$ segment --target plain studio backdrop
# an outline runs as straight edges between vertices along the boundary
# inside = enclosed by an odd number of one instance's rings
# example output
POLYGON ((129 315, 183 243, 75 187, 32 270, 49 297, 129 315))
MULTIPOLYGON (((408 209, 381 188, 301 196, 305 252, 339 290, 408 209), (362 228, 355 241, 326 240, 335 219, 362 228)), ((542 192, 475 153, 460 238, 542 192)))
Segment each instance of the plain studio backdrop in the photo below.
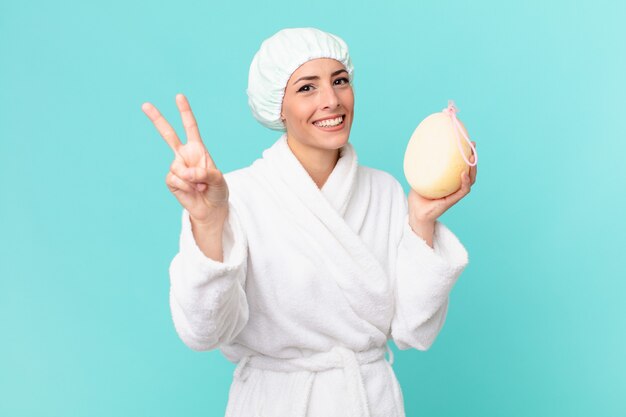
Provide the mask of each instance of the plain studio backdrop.
POLYGON ((446 325, 429 351, 397 350, 394 367, 404 392, 407 416, 626 416, 626 301, 626 219, 626 186, 624 118, 626 107, 626 3, 621 1, 543 2, 462 1, 397 2, 327 1, 302 2, 114 1, 1 2, 0 7, 0 254, 0 416, 223 416, 234 366, 217 351, 193 352, 178 339, 170 315, 168 266, 178 247, 181 207, 167 189, 164 179, 174 155, 140 108, 145 100, 154 103, 186 141, 174 98, 179 91, 188 95, 206 145, 223 173, 249 165, 280 136, 255 122, 246 103, 248 65, 263 40, 282 28, 312 26, 339 35, 348 43, 355 68, 355 117, 350 139, 362 164, 390 172, 409 190, 402 168, 405 147, 417 123, 454 100, 479 154, 478 177, 471 193, 439 218, 457 235, 469 252, 470 263, 453 289, 446 325))

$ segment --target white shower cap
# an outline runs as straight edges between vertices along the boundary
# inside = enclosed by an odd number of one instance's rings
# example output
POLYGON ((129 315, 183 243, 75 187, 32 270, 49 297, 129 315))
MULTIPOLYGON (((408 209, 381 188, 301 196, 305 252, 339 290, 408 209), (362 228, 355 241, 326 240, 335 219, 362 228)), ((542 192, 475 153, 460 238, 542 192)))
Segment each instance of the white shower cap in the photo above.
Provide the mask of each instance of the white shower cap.
POLYGON ((348 51, 348 46, 340 37, 314 28, 287 28, 281 30, 269 38, 263 41, 258 52, 254 56, 250 67, 247 92, 249 105, 256 120, 270 129, 285 131, 286 128, 280 116, 285 87, 292 74, 303 64, 311 60, 321 58, 332 58, 342 63, 348 72, 350 83, 353 79, 353 67, 348 51))

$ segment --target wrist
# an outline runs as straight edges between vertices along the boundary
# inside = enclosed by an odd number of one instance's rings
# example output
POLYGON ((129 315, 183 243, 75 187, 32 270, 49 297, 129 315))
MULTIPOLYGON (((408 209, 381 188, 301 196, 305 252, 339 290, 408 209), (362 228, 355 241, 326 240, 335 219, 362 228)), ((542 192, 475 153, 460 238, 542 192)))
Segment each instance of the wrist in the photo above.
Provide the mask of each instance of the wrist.
POLYGON ((418 221, 411 219, 409 222, 409 224, 414 233, 428 244, 428 246, 433 247, 433 241, 435 226, 435 221, 431 220, 423 221, 418 221))
POLYGON ((195 219, 190 214, 190 221, 193 229, 201 231, 205 234, 214 235, 221 235, 223 231, 227 215, 227 212, 225 216, 213 217, 211 219, 203 221, 195 219))
POLYGON ((431 233, 434 231, 435 227, 435 222, 409 222, 410 225, 412 229, 416 232, 421 234, 426 233, 431 233))
POLYGON ((423 229, 434 229, 436 221, 436 219, 426 219, 418 218, 414 216, 409 216, 409 222, 412 227, 415 227, 423 229))

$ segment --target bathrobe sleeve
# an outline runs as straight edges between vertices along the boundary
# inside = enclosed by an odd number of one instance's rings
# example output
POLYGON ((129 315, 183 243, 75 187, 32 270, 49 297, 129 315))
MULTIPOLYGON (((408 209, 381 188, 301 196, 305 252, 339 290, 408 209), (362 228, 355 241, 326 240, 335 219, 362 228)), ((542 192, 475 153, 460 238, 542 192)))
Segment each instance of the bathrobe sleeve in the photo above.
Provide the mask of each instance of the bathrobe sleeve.
POLYGON ((401 209, 397 216, 402 222, 396 227, 397 245, 397 256, 395 264, 395 294, 396 305, 391 328, 392 338, 399 349, 404 350, 411 348, 426 350, 433 344, 445 321, 448 308, 450 292, 468 262, 468 253, 458 239, 443 223, 436 221, 433 239, 434 250, 412 230, 409 223, 407 198, 401 185, 397 183, 399 196, 397 206, 401 209))
POLYGON ((170 307, 175 328, 182 341, 190 348, 197 351, 212 350, 233 340, 248 322, 249 310, 245 290, 248 250, 246 237, 233 205, 229 202, 229 212, 223 233, 223 262, 218 262, 206 257, 197 245, 193 235, 188 211, 183 209, 181 234, 179 244, 179 251, 170 263, 170 307))

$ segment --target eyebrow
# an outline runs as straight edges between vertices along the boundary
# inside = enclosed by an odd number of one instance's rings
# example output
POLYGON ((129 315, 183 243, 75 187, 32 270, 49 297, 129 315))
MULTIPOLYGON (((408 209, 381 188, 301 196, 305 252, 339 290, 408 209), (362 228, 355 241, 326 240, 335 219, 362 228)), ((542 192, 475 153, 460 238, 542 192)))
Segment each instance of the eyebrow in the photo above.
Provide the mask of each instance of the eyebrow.
MULTIPOLYGON (((300 81, 305 80, 313 80, 320 79, 320 77, 318 76, 304 76, 306 77, 301 77, 293 83, 291 84, 294 85, 300 81)), ((344 69, 339 69, 331 74, 331 77, 339 74, 343 72, 349 73, 344 69)))

